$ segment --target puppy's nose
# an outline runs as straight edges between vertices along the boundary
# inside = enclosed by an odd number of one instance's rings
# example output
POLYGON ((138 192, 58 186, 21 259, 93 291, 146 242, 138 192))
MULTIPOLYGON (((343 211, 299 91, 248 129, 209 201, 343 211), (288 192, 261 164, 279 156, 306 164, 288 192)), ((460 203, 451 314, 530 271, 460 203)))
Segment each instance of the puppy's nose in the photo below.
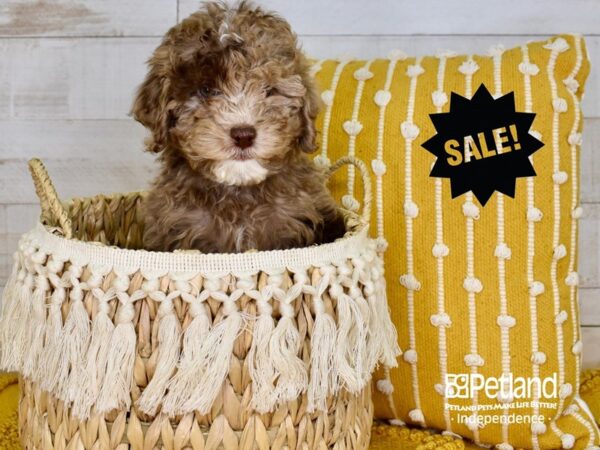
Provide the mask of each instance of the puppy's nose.
POLYGON ((239 126, 233 127, 230 131, 230 135, 234 141, 237 146, 243 149, 250 147, 253 143, 256 136, 256 129, 251 126, 239 126))

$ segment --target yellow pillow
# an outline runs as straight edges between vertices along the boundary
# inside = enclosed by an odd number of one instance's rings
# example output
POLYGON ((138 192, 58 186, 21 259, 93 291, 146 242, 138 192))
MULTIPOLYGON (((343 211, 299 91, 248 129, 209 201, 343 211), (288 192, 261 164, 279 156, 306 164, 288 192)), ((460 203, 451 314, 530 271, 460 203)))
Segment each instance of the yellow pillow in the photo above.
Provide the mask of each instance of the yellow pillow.
MULTIPOLYGON (((322 142, 317 157, 322 164, 350 153, 370 163, 376 180, 376 206, 372 219, 372 231, 379 239, 380 250, 385 252, 388 298, 403 354, 395 368, 377 373, 376 411, 377 417, 445 431, 500 448, 588 448, 600 442, 597 428, 585 404, 575 395, 579 390, 581 347, 577 299, 577 220, 580 216, 578 166, 582 121, 580 101, 589 66, 584 41, 580 36, 567 35, 510 49, 492 48, 487 56, 456 56, 447 51, 435 57, 408 58, 400 52, 392 52, 388 59, 317 61, 313 69, 320 86, 324 105, 318 121, 322 142), (515 199, 496 192, 483 207, 471 192, 452 199, 449 180, 429 177, 435 157, 420 145, 436 134, 429 115, 449 110, 451 92, 470 98, 482 82, 494 96, 514 92, 516 111, 536 113, 530 133, 546 144, 531 157, 537 176, 517 179, 515 199), (507 373, 513 374, 513 393, 498 398, 493 383, 508 382, 507 373), (475 386, 468 393, 461 388, 465 380, 491 388, 486 391, 475 386), (449 398, 462 393, 468 398, 449 398)), ((347 207, 357 208, 361 189, 351 169, 344 180, 339 175, 331 187, 347 207)))

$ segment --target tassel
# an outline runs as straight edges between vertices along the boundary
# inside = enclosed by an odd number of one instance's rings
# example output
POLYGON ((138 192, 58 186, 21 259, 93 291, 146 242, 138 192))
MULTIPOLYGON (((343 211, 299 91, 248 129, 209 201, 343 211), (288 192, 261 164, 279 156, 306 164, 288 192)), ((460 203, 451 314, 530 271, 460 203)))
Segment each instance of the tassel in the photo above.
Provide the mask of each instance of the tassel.
MULTIPOLYGON (((334 284, 330 290, 332 297, 337 299, 338 327, 336 341, 335 365, 340 379, 345 389, 353 393, 359 393, 366 383, 365 368, 367 329, 360 309, 356 300, 343 292, 343 288, 338 284, 334 284)), ((354 292, 355 296, 360 296, 360 290, 358 294, 354 292)))
POLYGON ((183 340, 183 350, 181 360, 181 367, 187 367, 199 359, 199 351, 210 329, 210 319, 205 309, 204 302, 209 296, 207 291, 203 291, 199 296, 192 300, 190 311, 192 320, 186 329, 183 340))
POLYGON ((322 296, 328 284, 329 276, 325 275, 318 283, 317 289, 305 287, 304 292, 313 295, 313 307, 316 315, 311 338, 311 361, 310 382, 308 388, 308 402, 307 411, 310 412, 327 410, 327 398, 329 394, 335 392, 337 388, 337 370, 334 366, 336 346, 336 326, 334 320, 326 311, 322 296))
POLYGON ((236 290, 230 296, 217 291, 211 292, 211 297, 223 303, 224 319, 209 331, 198 352, 198 359, 189 367, 177 374, 169 384, 168 392, 163 405, 163 411, 170 415, 181 414, 197 410, 202 414, 207 414, 220 390, 227 375, 235 341, 243 325, 243 317, 237 309, 236 301, 243 295, 243 290, 236 290), (191 389, 181 389, 191 385, 191 389))
POLYGON ((270 346, 270 350, 271 356, 275 370, 279 375, 275 389, 275 404, 279 404, 296 399, 307 390, 308 382, 308 375, 305 363, 297 356, 301 347, 300 336, 293 318, 294 310, 290 305, 283 305, 282 313, 285 314, 279 321, 272 335, 270 346), (289 307, 289 311, 285 310, 289 307))
POLYGON ((385 278, 383 276, 375 282, 375 294, 369 302, 375 303, 373 311, 376 320, 371 329, 378 329, 380 338, 379 343, 381 347, 381 356, 380 361, 388 367, 398 367, 397 357, 403 354, 398 344, 397 332, 394 325, 391 320, 387 299, 385 278))
POLYGON ((256 299, 259 315, 255 321, 252 334, 252 344, 247 356, 249 374, 252 380, 252 394, 251 407, 262 415, 273 410, 274 402, 274 389, 275 371, 269 349, 270 340, 275 326, 272 314, 272 308, 269 302, 273 295, 273 286, 267 286, 259 292, 251 290, 248 294, 251 298, 256 299))
POLYGON ((42 360, 39 365, 39 369, 36 377, 40 382, 42 389, 48 392, 55 392, 55 388, 59 380, 68 375, 68 368, 67 361, 61 356, 65 353, 62 347, 62 305, 66 298, 66 289, 67 285, 64 280, 56 276, 49 276, 54 289, 50 299, 50 305, 48 315, 48 322, 46 326, 46 335, 45 350, 41 356, 42 360))
POLYGON ((18 276, 18 279, 13 288, 8 290, 3 296, 3 301, 7 302, 5 313, 2 325, 2 357, 1 366, 3 370, 10 372, 21 372, 23 365, 23 360, 28 348, 28 324, 31 316, 30 305, 34 278, 32 274, 25 269, 21 269, 18 276))
POLYGON ((19 253, 14 253, 15 262, 10 276, 4 289, 2 297, 2 314, 0 318, 0 368, 7 370, 11 370, 6 367, 13 357, 12 352, 14 349, 14 345, 10 345, 14 335, 14 331, 15 317, 17 313, 17 307, 20 302, 20 293, 23 287, 26 271, 22 267, 20 262, 19 253))
POLYGON ((13 257, 15 262, 11 276, 3 294, 2 304, 3 312, 0 324, 0 345, 2 345, 0 368, 7 371, 21 371, 24 357, 27 352, 28 329, 27 325, 31 314, 29 303, 34 280, 33 275, 29 270, 32 258, 36 250, 27 234, 19 242, 18 250, 13 257))
POLYGON ((61 341, 60 346, 63 350, 62 358, 66 360, 66 363, 69 368, 69 376, 60 378, 56 387, 57 397, 61 399, 70 405, 74 401, 79 398, 85 371, 85 356, 89 345, 90 335, 90 319, 88 315, 83 302, 84 294, 79 281, 82 270, 79 266, 70 266, 69 271, 72 285, 69 296, 70 298, 70 308, 61 337, 61 341))
MULTIPOLYGON (((348 355, 353 355, 352 361, 359 377, 359 387, 358 391, 362 390, 372 375, 374 369, 375 363, 371 367, 370 363, 372 353, 377 353, 377 349, 372 349, 369 345, 369 338, 371 334, 371 309, 366 298, 369 292, 373 293, 373 284, 371 281, 371 265, 377 256, 376 249, 376 241, 372 240, 369 247, 372 251, 364 255, 364 258, 353 258, 347 278, 341 282, 348 290, 348 294, 355 308, 356 319, 355 319, 356 326, 355 330, 356 334, 352 334, 354 341, 349 344, 348 355), (356 351, 352 350, 356 347, 356 351)), ((340 266, 337 271, 342 271, 340 266)), ((377 342, 377 346, 382 345, 377 342)))
POLYGON ((91 340, 87 353, 87 358, 79 392, 79 397, 74 401, 72 409, 73 416, 83 420, 88 419, 92 407, 97 400, 100 388, 103 384, 106 371, 106 366, 110 350, 110 343, 115 327, 109 316, 110 307, 109 302, 116 297, 116 293, 113 288, 104 293, 100 288, 96 288, 92 291, 94 296, 98 299, 98 311, 92 322, 91 340))
POLYGON ((153 300, 160 301, 160 306, 158 312, 159 319, 158 344, 158 355, 156 368, 152 378, 140 397, 138 401, 138 405, 141 411, 154 417, 158 408, 162 402, 167 385, 176 369, 179 358, 179 351, 181 335, 181 330, 179 321, 174 311, 172 302, 174 298, 184 294, 178 291, 175 291, 167 295, 159 291, 155 291, 149 295, 153 300))
MULTIPOLYGON (((50 358, 54 357, 62 327, 62 314, 61 310, 62 304, 66 296, 65 289, 67 285, 57 274, 63 271, 64 261, 59 259, 56 255, 52 255, 47 261, 45 266, 47 279, 49 283, 48 289, 52 291, 49 299, 48 314, 45 318, 44 329, 44 346, 39 358, 36 370, 32 377, 33 379, 38 381, 41 385, 54 375, 54 372, 49 370, 50 358)), ((52 381, 56 384, 56 378, 52 381)))
POLYGON ((185 331, 183 339, 183 349, 179 367, 177 372, 168 385, 168 393, 163 402, 163 410, 169 414, 174 415, 174 411, 178 404, 183 401, 186 392, 190 392, 199 382, 199 372, 201 372, 201 368, 197 367, 202 357, 201 354, 203 344, 207 339, 210 329, 210 319, 205 308, 204 303, 210 296, 210 291, 204 290, 191 302, 190 312, 192 319, 185 331))
MULTIPOLYGON (((136 291, 130 296, 121 288, 125 286, 115 286, 118 291, 117 295, 120 305, 115 318, 116 325, 110 340, 105 377, 101 387, 95 410, 99 413, 105 413, 116 409, 123 410, 129 409, 131 405, 131 397, 130 393, 134 370, 136 347, 136 335, 133 320, 135 316, 134 302, 146 297, 146 293, 142 290, 136 291)), ((128 285, 128 279, 115 279, 117 285, 128 285)))
POLYGON ((281 316, 272 335, 269 346, 270 356, 276 375, 278 376, 274 394, 274 405, 297 399, 308 388, 308 375, 305 363, 298 356, 301 346, 301 339, 294 318, 295 312, 291 302, 300 296, 307 279, 305 274, 294 274, 295 283, 283 297, 279 298, 276 292, 275 296, 279 302, 279 309, 281 316))
POLYGON ((40 358, 44 348, 44 344, 46 320, 46 295, 49 288, 49 283, 47 278, 40 274, 36 276, 35 287, 32 298, 32 317, 28 324, 28 334, 29 350, 26 354, 24 361, 22 372, 25 377, 38 381, 35 377, 39 371, 40 358))
MULTIPOLYGON (((361 374, 361 384, 360 390, 362 390, 366 384, 371 378, 373 372, 369 366, 369 356, 368 337, 369 339, 370 310, 369 305, 362 291, 357 287, 350 288, 350 296, 356 304, 360 319, 357 319, 357 327, 358 333, 356 336, 356 345, 359 349, 356 359, 356 366, 361 374), (353 291, 356 290, 357 294, 355 297, 353 291)), ((352 347, 351 343, 349 350, 351 352, 352 347)))

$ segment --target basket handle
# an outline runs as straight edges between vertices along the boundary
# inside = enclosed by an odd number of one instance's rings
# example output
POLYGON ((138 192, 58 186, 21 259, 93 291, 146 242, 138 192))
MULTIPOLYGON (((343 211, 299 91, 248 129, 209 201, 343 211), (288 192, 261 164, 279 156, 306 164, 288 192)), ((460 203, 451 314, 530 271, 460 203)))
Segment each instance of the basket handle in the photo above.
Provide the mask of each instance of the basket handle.
MULTIPOLYGON (((32 177, 37 195, 39 199, 42 212, 41 216, 41 220, 51 224, 58 224, 62 230, 65 237, 72 238, 72 224, 67 212, 57 194, 56 190, 42 161, 36 158, 32 158, 28 163, 30 172, 32 177)), ((364 162, 356 158, 349 156, 338 159, 329 169, 327 174, 330 176, 341 167, 347 165, 353 165, 358 169, 362 179, 364 195, 363 200, 363 207, 361 218, 364 223, 368 223, 370 220, 372 197, 371 184, 370 176, 367 167, 364 162)))
POLYGON ((30 159, 28 165, 34 184, 37 195, 39 199, 42 212, 41 217, 42 222, 60 226, 63 233, 66 238, 72 238, 72 224, 67 212, 58 196, 54 186, 42 161, 36 158, 30 159))
POLYGON ((328 175, 330 176, 341 167, 347 165, 352 165, 356 167, 361 175, 363 186, 364 195, 363 198, 363 207, 361 215, 361 220, 365 223, 369 223, 371 214, 372 192, 370 175, 367 167, 363 161, 357 158, 350 156, 346 156, 339 159, 329 167, 328 175))

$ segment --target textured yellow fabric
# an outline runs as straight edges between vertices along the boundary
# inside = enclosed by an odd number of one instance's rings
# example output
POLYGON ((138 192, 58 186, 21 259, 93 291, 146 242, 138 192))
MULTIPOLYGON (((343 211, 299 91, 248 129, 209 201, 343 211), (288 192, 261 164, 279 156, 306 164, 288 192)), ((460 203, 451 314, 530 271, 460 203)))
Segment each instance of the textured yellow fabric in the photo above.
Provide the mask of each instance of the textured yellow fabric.
MULTIPOLYGON (((455 56, 447 52, 434 57, 408 58, 400 52, 391 52, 389 59, 316 61, 313 70, 322 91, 323 110, 317 122, 321 133, 321 147, 315 158, 324 164, 348 153, 371 163, 376 184, 376 205, 372 218, 372 233, 378 236, 380 248, 385 253, 388 300, 404 354, 386 382, 386 371, 377 374, 376 413, 379 418, 397 419, 413 425, 450 431, 482 443, 528 448, 585 448, 599 442, 597 428, 582 405, 575 403, 573 393, 578 392, 581 348, 577 302, 577 220, 581 214, 578 202, 578 169, 582 119, 579 103, 590 67, 584 41, 580 36, 567 35, 510 49, 493 48, 487 56, 455 56), (451 199, 449 181, 429 177, 434 157, 420 145, 436 133, 428 114, 448 111, 451 91, 470 98, 482 82, 495 95, 514 92, 517 111, 536 113, 532 129, 545 145, 532 157, 537 177, 517 179, 515 199, 495 193, 483 208, 470 193, 451 199), (447 411, 444 383, 447 374, 481 374, 487 379, 511 372, 514 377, 555 377, 561 395, 544 401, 545 405, 476 413, 447 411), (542 416, 544 424, 476 425, 479 416, 494 415, 503 420, 511 414, 542 416), (394 388, 393 396, 384 394, 394 388)), ((330 186, 346 207, 357 208, 362 189, 351 170, 346 177, 338 176, 330 186)), ((499 400, 481 395, 451 401, 461 407, 495 407, 499 400)))
POLYGON ((591 370, 583 373, 581 379, 580 395, 589 407, 598 424, 600 421, 600 370, 591 370))
POLYGON ((19 393, 17 376, 12 374, 6 374, 0 373, 0 450, 15 450, 20 448, 18 437, 17 416, 17 412, 19 393))

